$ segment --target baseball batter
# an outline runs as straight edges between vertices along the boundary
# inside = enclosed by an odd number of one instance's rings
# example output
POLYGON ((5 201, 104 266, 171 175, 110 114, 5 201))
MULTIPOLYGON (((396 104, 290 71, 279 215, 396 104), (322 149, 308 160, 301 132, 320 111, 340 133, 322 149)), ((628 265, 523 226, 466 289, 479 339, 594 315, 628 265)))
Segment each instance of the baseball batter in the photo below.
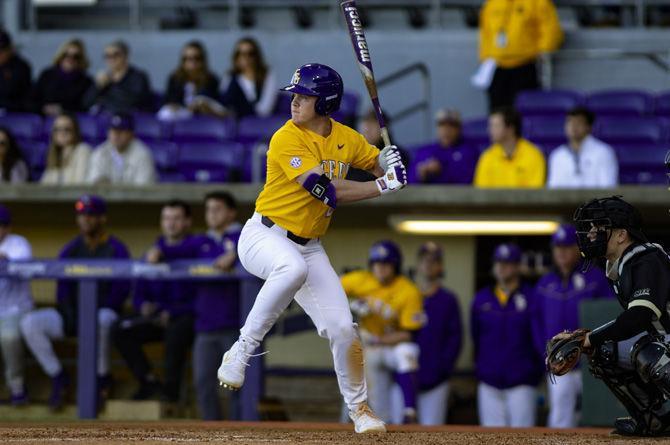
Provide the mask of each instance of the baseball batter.
POLYGON ((239 238, 238 252, 241 263, 249 272, 265 280, 236 342, 224 355, 217 374, 221 384, 234 390, 242 386, 249 359, 281 313, 294 298, 312 319, 320 335, 329 339, 340 390, 349 409, 357 433, 385 432, 385 425, 368 407, 361 343, 349 307, 347 297, 319 239, 325 234, 337 205, 368 199, 400 190, 406 185, 406 172, 396 147, 390 146, 380 151, 366 142, 362 135, 330 118, 331 114, 339 109, 343 93, 343 83, 339 74, 330 67, 313 63, 297 68, 290 84, 281 90, 294 94, 291 103, 291 118, 271 139, 267 159, 267 177, 265 185, 256 202, 255 214, 246 223, 239 238), (378 179, 367 182, 354 182, 343 179, 350 166, 373 172, 378 179))
POLYGON ((351 299, 351 307, 353 312, 358 315, 363 339, 367 378, 370 389, 370 405, 386 421, 391 421, 391 395, 394 382, 394 376, 402 392, 404 402, 403 423, 417 423, 417 373, 419 362, 419 347, 412 338, 425 322, 421 292, 410 280, 400 274, 402 257, 400 250, 396 244, 390 241, 380 241, 371 247, 369 257, 370 270, 359 270, 344 275, 341 279, 342 285, 346 293, 351 299))

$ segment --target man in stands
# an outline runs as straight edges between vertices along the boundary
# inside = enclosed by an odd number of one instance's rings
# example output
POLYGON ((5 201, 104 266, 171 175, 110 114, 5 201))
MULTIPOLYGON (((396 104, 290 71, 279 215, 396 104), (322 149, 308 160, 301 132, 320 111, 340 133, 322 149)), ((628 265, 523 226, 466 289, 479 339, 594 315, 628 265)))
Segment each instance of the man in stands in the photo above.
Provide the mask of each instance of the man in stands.
POLYGON ((0 30, 0 108, 9 111, 25 111, 28 105, 28 101, 31 87, 31 67, 16 51, 13 45, 10 35, 4 30, 0 30))
POLYGON ((104 53, 107 69, 99 72, 96 76, 95 81, 84 97, 84 105, 95 113, 128 113, 139 110, 150 109, 151 90, 147 74, 129 64, 129 48, 125 42, 118 40, 106 46, 104 53))
POLYGON ((431 144, 421 147, 414 151, 413 161, 408 171, 408 178, 410 183, 457 184, 471 184, 479 155, 476 148, 463 141, 461 130, 462 124, 460 114, 455 110, 442 109, 436 114, 436 131, 438 140, 431 144))
POLYGON ((148 147, 134 135, 134 118, 128 114, 118 113, 111 118, 108 134, 108 139, 91 154, 88 182, 94 184, 115 184, 144 185, 154 183, 156 178, 155 166, 152 155, 148 147))
MULTIPOLYGON (((183 370, 187 353, 193 341, 193 320, 195 283, 186 281, 154 280, 138 280, 135 289, 133 303, 136 315, 122 320, 114 327, 113 335, 116 346, 140 385, 133 397, 134 400, 146 400, 160 394, 167 402, 176 403, 179 399, 183 370), (153 342, 165 342, 165 386, 161 384, 143 350, 143 344, 153 342)), ((162 234, 148 251, 144 259, 152 264, 161 261, 161 252, 167 248, 177 248, 192 242, 193 236, 189 234, 191 227, 191 208, 186 202, 174 200, 163 205, 161 212, 160 223, 162 234)))
MULTIPOLYGON (((52 390, 48 405, 54 410, 62 407, 69 382, 69 378, 53 349, 51 341, 77 335, 78 303, 78 282, 74 280, 59 280, 57 288, 57 308, 38 309, 27 314, 21 319, 21 331, 28 346, 46 374, 52 379, 52 390)), ((107 233, 106 202, 96 195, 84 195, 75 203, 76 219, 81 234, 66 245, 58 257, 62 259, 129 259, 129 254, 125 245, 115 237, 107 233)), ((98 292, 99 307, 98 314, 98 375, 100 391, 103 398, 107 393, 111 384, 110 369, 110 331, 130 291, 130 282, 121 280, 100 281, 98 292)))
POLYGON ((616 155, 612 147, 592 136, 591 132, 595 119, 595 114, 583 107, 575 107, 568 113, 565 123, 565 133, 569 143, 562 145, 552 152, 549 157, 549 171, 547 188, 610 188, 618 186, 618 163, 616 155))
POLYGON ((544 186, 546 168, 544 156, 539 148, 521 136, 522 124, 521 117, 518 112, 510 108, 502 108, 491 113, 489 117, 489 134, 493 144, 480 156, 475 173, 474 186, 481 188, 540 188, 544 186))

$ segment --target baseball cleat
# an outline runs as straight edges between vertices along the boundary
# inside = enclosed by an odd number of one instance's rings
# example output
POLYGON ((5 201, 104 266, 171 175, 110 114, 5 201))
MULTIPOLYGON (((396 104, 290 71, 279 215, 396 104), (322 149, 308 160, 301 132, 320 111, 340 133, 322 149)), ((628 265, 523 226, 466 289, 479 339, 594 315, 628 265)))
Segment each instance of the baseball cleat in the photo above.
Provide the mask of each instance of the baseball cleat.
POLYGON ((228 351, 224 354, 221 365, 218 370, 217 375, 220 385, 227 389, 234 391, 239 390, 244 383, 246 367, 249 367, 249 360, 257 355, 252 354, 260 343, 247 337, 240 337, 228 351))
POLYGON ((366 402, 360 403, 356 409, 349 412, 349 416, 354 424, 355 432, 363 434, 368 433, 382 433, 386 432, 385 423, 375 415, 366 402))

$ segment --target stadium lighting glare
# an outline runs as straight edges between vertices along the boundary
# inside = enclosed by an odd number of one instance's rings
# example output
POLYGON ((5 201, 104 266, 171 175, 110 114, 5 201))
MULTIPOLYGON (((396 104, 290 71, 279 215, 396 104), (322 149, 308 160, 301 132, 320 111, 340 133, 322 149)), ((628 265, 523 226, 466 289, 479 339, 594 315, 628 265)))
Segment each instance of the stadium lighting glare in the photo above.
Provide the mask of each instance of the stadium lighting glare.
POLYGON ((409 216, 392 216, 390 220, 392 225, 398 232, 405 233, 423 235, 511 235, 548 235, 554 233, 560 224, 552 220, 515 220, 511 219, 497 220, 473 219, 450 219, 409 216))

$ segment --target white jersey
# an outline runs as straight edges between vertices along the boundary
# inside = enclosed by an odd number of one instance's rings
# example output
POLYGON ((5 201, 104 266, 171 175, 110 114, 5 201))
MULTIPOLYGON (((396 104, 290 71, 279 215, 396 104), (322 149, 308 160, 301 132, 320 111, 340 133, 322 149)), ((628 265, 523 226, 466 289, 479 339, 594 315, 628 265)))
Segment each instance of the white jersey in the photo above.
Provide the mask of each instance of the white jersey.
POLYGON ((590 135, 584 139, 578 152, 576 152, 567 145, 562 145, 553 151, 549 157, 549 174, 547 184, 547 188, 609 188, 618 186, 618 162, 613 148, 607 144, 590 135))
MULTIPOLYGON (((30 310, 33 304, 30 286, 30 282, 27 280, 12 278, 0 278, 0 317, 30 310)), ((9 233, 0 243, 0 256, 4 256, 9 260, 25 260, 32 258, 32 250, 28 241, 22 236, 9 233)))

